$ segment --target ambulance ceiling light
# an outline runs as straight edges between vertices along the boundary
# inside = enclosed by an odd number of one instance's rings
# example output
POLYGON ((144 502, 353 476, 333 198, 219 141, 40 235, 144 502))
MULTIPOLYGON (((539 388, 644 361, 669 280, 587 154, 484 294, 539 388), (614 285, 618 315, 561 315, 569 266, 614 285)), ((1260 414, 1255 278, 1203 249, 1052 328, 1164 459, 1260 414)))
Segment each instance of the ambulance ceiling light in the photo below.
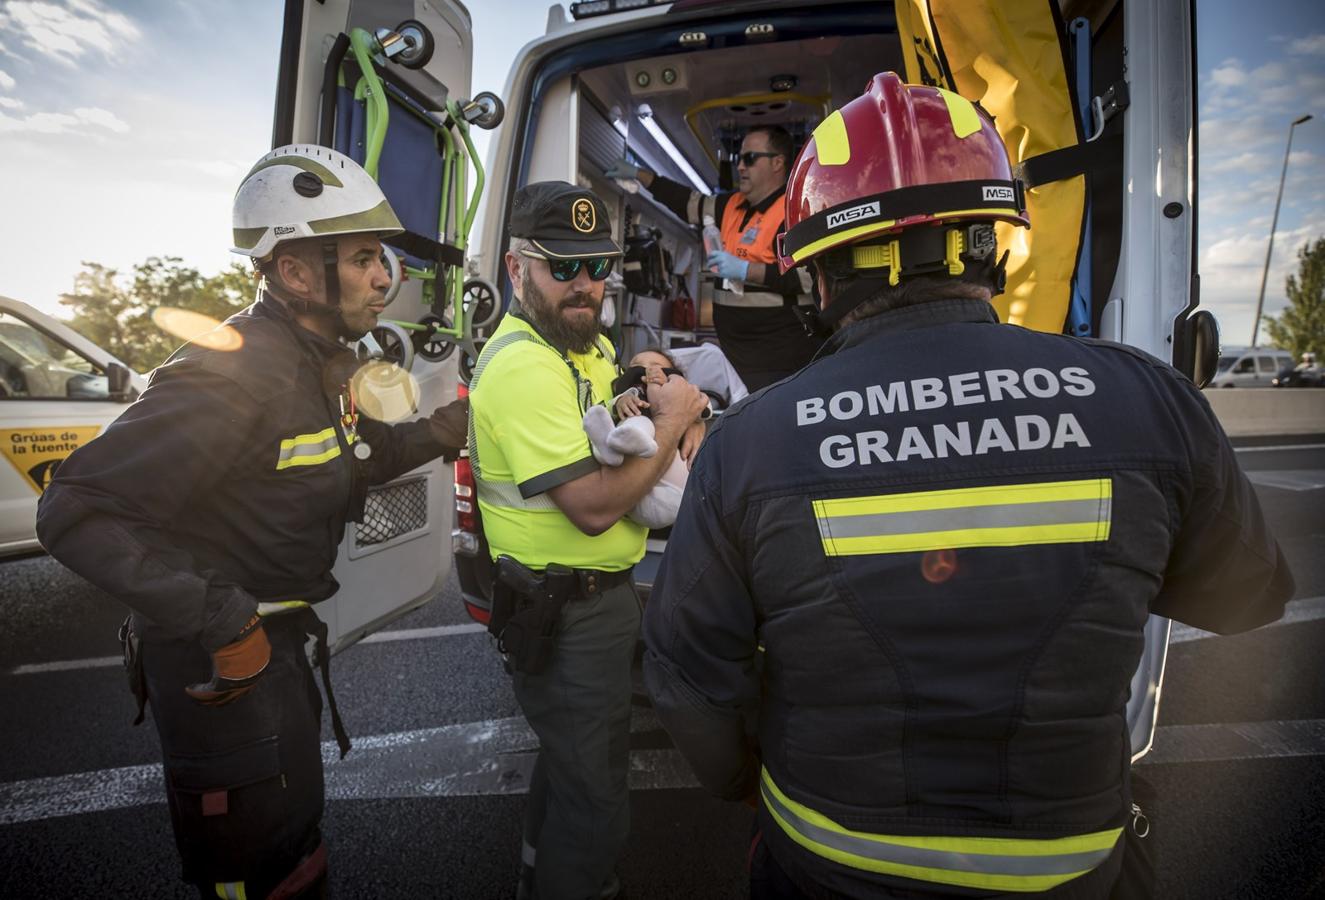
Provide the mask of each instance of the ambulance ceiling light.
POLYGON ((672 2, 672 0, 581 0, 570 5, 571 16, 577 20, 597 16, 637 9, 655 5, 660 5, 672 2))
POLYGON ((640 122, 657 143, 692 183, 699 192, 708 194, 710 189, 695 169, 654 119, 652 111, 648 104, 641 104, 637 111, 637 116, 640 122))

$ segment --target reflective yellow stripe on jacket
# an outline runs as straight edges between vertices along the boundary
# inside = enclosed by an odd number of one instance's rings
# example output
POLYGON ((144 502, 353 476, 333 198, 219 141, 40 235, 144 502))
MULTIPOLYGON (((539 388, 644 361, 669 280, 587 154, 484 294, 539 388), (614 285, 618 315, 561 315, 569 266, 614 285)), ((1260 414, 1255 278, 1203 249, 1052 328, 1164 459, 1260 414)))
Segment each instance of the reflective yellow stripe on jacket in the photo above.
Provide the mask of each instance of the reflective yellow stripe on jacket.
POLYGON ((1111 529, 1112 480, 1106 478, 930 491, 813 501, 813 506, 826 555, 835 556, 921 552, 931 550, 1107 541, 1111 529))
POLYGON ((298 435, 281 441, 279 455, 276 465, 277 470, 298 466, 309 466, 324 463, 339 456, 340 450, 334 425, 313 434, 298 435))
POLYGON ((216 883, 216 896, 222 900, 247 900, 247 895, 244 882, 236 882, 234 883, 216 883))
POLYGON ((852 831, 782 793, 765 768, 761 775, 761 791, 765 807, 791 839, 811 853, 849 867, 931 883, 1012 892, 1041 892, 1088 873, 1109 857, 1121 834, 1121 828, 1056 839, 919 836, 890 835, 852 831))

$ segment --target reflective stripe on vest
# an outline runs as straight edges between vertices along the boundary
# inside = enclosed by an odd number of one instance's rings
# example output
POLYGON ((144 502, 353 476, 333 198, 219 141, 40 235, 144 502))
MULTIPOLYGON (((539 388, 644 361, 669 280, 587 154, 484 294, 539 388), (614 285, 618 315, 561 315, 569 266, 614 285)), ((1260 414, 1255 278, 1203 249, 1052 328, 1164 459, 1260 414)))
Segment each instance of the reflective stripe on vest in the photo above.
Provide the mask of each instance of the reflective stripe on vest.
POLYGON ((340 450, 334 425, 313 434, 298 435, 281 441, 276 469, 281 470, 292 467, 318 465, 340 456, 340 450))
MULTIPOLYGON (((471 414, 468 421, 467 450, 478 498, 482 503, 495 507, 530 510, 554 510, 559 509, 546 493, 524 499, 515 483, 488 480, 483 477, 480 457, 477 446, 475 420, 471 414)), ((530 333, 522 331, 511 331, 487 343, 481 352, 469 384, 469 394, 473 393, 478 385, 481 374, 498 352, 507 347, 523 341, 535 342, 556 353, 555 349, 539 340, 530 333)), ((577 378, 578 399, 582 410, 592 401, 592 385, 589 378, 577 378)), ((599 339, 598 348, 607 359, 614 359, 614 354, 599 339)))
POLYGON ((1047 839, 886 835, 848 830, 823 815, 785 796, 765 768, 761 774, 761 792, 765 807, 791 839, 810 852, 847 867, 931 883, 1012 892, 1041 892, 1090 872, 1108 858, 1122 833, 1121 828, 1062 838, 1047 839))
POLYGON ((727 306, 768 308, 783 306, 785 301, 782 295, 763 291, 753 291, 747 290, 741 294, 737 294, 731 291, 719 289, 714 291, 713 300, 715 304, 727 306))
POLYGON ((816 500, 812 503, 826 556, 840 556, 900 553, 979 547, 999 547, 1107 541, 1111 528, 1112 480, 1105 478, 816 500))
POLYGON ((222 900, 247 900, 247 896, 244 882, 236 882, 234 883, 216 883, 215 888, 216 892, 216 896, 222 900))

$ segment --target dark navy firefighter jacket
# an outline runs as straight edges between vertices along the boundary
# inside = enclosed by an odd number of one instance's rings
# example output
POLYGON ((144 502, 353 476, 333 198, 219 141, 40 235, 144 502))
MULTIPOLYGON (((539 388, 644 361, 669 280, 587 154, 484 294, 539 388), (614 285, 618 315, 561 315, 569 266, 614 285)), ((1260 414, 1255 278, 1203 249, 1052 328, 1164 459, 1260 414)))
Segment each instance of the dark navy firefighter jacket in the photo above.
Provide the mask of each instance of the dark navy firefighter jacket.
POLYGON ((229 643, 252 616, 259 601, 322 601, 339 588, 331 572, 348 519, 355 518, 369 484, 383 483, 444 453, 426 419, 389 426, 361 414, 354 429, 345 429, 339 403, 357 363, 352 352, 299 326, 281 302, 265 297, 226 321, 240 340, 228 351, 188 344, 152 373, 148 389, 102 434, 74 452, 61 466, 39 503, 37 534, 50 555, 135 610, 135 630, 147 640, 196 640, 209 652, 229 643), (356 460, 349 444, 355 436, 373 448, 368 461, 356 460))
POLYGON ((774 857, 798 880, 850 895, 874 895, 886 886, 943 889, 980 897, 1053 887, 1099 866, 1110 855, 1129 804, 1130 739, 1124 711, 1150 613, 1226 634, 1277 620, 1294 589, 1292 576, 1219 424, 1194 384, 1171 367, 1131 347, 1001 326, 987 302, 948 299, 887 312, 842 329, 815 362, 722 415, 698 456, 644 620, 646 681, 659 715, 706 788, 730 800, 760 794, 760 827, 774 857), (987 858, 974 838, 1012 838, 1028 857, 987 858), (915 835, 942 838, 936 845, 904 840, 915 835))

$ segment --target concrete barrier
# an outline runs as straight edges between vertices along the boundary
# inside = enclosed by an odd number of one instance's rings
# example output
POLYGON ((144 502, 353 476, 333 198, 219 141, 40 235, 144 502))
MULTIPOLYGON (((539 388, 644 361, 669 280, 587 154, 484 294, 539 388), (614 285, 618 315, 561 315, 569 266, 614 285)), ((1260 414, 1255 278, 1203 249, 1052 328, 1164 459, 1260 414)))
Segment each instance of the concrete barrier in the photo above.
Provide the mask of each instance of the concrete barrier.
POLYGON ((1264 435, 1293 435, 1325 433, 1325 389, 1317 388, 1230 388, 1208 388, 1204 393, 1229 436, 1240 437, 1264 435))

